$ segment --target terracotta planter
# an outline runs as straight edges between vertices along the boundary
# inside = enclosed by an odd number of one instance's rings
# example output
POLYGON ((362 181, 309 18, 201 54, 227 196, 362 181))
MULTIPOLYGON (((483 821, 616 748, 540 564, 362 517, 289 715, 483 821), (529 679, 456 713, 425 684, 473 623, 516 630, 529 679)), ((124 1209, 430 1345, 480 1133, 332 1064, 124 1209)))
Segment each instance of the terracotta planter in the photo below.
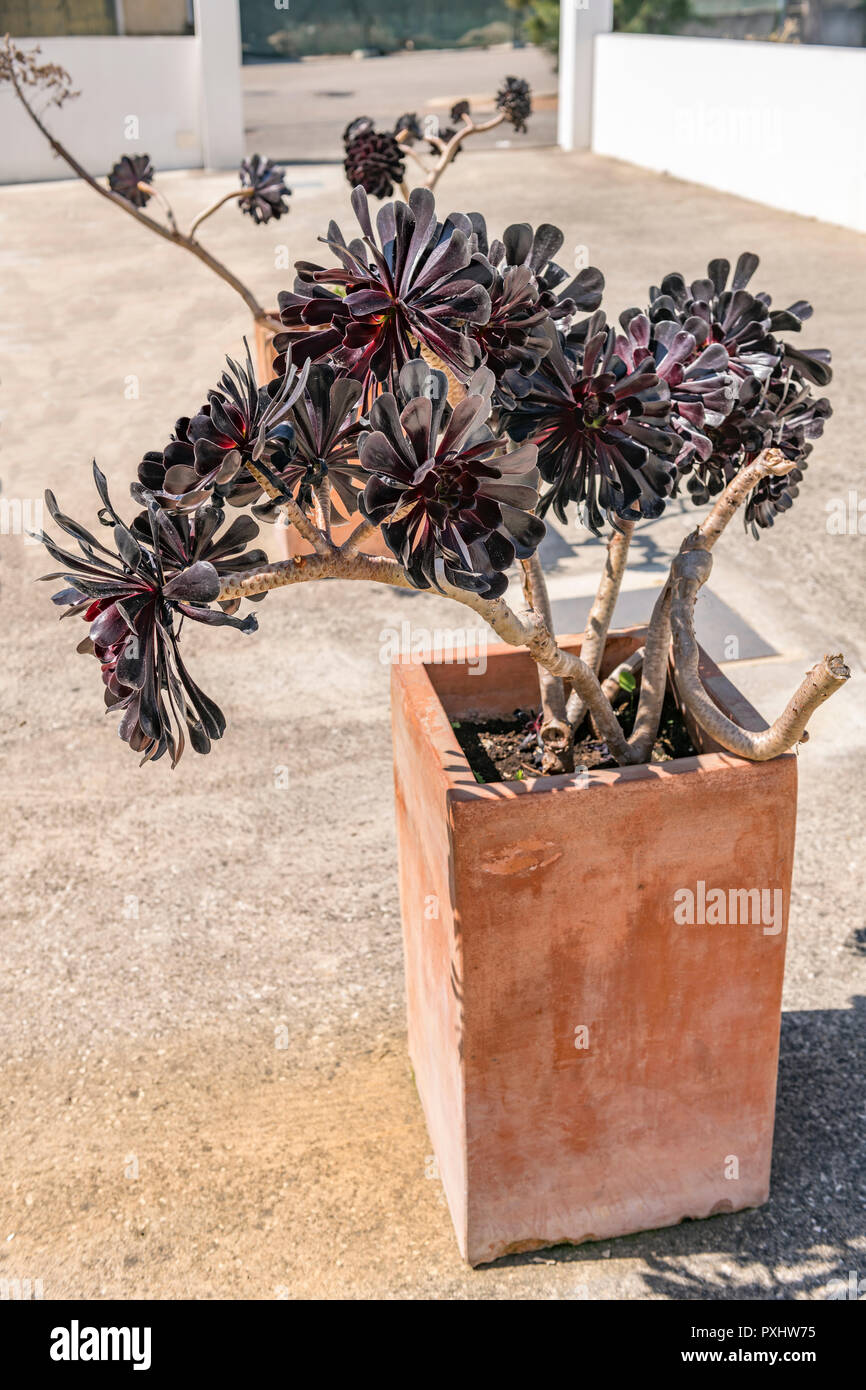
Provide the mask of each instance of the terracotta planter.
MULTIPOLYGON (((261 322, 255 322, 255 347, 259 383, 266 383, 274 378, 273 364, 276 354, 273 346, 274 332, 261 322)), ((281 521, 276 524, 277 547, 280 558, 289 559, 295 556, 312 553, 312 547, 300 537, 294 528, 281 521)), ((336 544, 342 544, 356 527, 362 518, 357 511, 349 518, 339 502, 334 497, 332 535, 336 544)), ((362 553, 373 555, 389 555, 388 551, 380 532, 376 532, 361 548, 362 553)))
MULTIPOLYGON (((255 320, 254 325, 256 360, 259 384, 264 384, 273 379, 274 375, 273 365, 276 354, 273 344, 275 332, 262 323, 255 320)), ((273 317, 278 318, 278 310, 273 310, 273 317)))
MULTIPOLYGON (((471 674, 466 664, 394 665, 392 695, 397 816, 411 1059, 461 1252, 472 1265, 544 1245, 601 1239, 758 1205, 768 1197, 787 916, 796 814, 796 757, 753 764, 710 746, 699 756, 656 765, 489 785, 477 785, 449 721, 481 713, 500 715, 537 702, 535 671, 529 656, 498 645, 488 650, 486 675, 471 674), (741 925, 715 925, 702 895, 722 888, 741 925), (683 889, 707 925, 684 923, 683 889), (765 890, 766 914, 743 890, 765 890)), ((761 719, 705 655, 703 675, 720 706, 752 729, 763 727, 761 719)), ((641 645, 642 628, 611 634, 603 674, 641 645)), ((564 638, 561 645, 578 652, 580 638, 564 638)))

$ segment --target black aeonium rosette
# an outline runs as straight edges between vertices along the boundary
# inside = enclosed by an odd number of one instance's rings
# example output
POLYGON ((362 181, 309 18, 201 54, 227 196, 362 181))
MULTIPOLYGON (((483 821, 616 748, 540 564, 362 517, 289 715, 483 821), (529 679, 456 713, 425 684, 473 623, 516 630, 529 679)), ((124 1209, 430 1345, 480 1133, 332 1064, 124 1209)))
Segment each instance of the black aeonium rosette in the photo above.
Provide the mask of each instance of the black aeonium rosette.
POLYGON ((648 362, 631 371, 615 354, 615 334, 599 312, 589 321, 585 343, 576 350, 565 348, 552 324, 547 326, 551 346, 536 372, 528 379, 515 372, 506 373, 505 384, 514 396, 514 406, 501 409, 501 422, 512 439, 534 441, 538 447, 538 465, 543 479, 551 485, 542 497, 539 509, 542 515, 551 505, 559 518, 566 521, 566 505, 578 502, 584 524, 597 535, 606 517, 615 527, 617 518, 632 521, 660 516, 677 480, 676 458, 683 444, 672 423, 670 389, 648 362))
POLYGON ((710 431, 713 452, 706 461, 698 460, 688 482, 689 491, 696 504, 707 502, 744 466, 753 461, 764 449, 776 448, 791 461, 791 473, 762 478, 749 495, 744 510, 744 524, 756 539, 761 531, 773 525, 776 517, 790 509, 798 493, 815 440, 823 434, 825 421, 833 414, 829 399, 812 395, 810 382, 804 380, 795 367, 781 364, 768 382, 755 384, 751 393, 743 392, 731 415, 717 429, 710 431))
POLYGON ((671 404, 671 424, 684 442, 676 460, 680 476, 695 456, 706 461, 713 452, 712 431, 722 426, 734 407, 735 397, 735 382, 728 368, 728 355, 722 344, 714 343, 699 348, 693 335, 672 321, 663 320, 653 325, 645 314, 630 310, 620 316, 624 332, 615 339, 614 351, 631 373, 645 367, 654 371, 669 389, 671 404))
POLYGON ((244 507, 261 497, 261 484, 249 471, 248 464, 262 459, 278 471, 287 465, 293 445, 293 431, 289 419, 291 409, 303 389, 305 377, 293 368, 276 382, 259 387, 248 347, 244 364, 227 357, 227 369, 196 415, 178 419, 171 442, 162 450, 146 452, 137 472, 141 489, 153 494, 161 507, 173 511, 192 511, 207 500, 244 507))
POLYGON ((722 258, 712 260, 708 265, 706 278, 687 284, 679 272, 666 276, 659 288, 651 288, 649 316, 654 323, 664 319, 674 320, 694 335, 698 344, 722 343, 728 351, 731 372, 742 381, 752 376, 766 382, 783 358, 813 384, 825 386, 831 378, 829 352, 823 349, 802 350, 776 339, 775 334, 785 331, 799 332, 802 325, 812 314, 812 306, 801 299, 783 310, 772 310, 770 296, 763 292, 754 294, 747 289, 759 264, 759 257, 753 253, 744 252, 739 256, 729 287, 730 263, 722 258))
POLYGON ((392 133, 364 129, 346 144, 344 168, 348 182, 352 187, 361 186, 370 196, 380 199, 389 197, 393 194, 395 185, 401 185, 405 176, 405 162, 402 148, 392 133))
POLYGON ((46 492, 46 504, 53 521, 78 544, 80 555, 64 550, 43 533, 38 537, 62 568, 44 579, 64 578, 68 586, 52 596, 54 603, 67 609, 62 616, 81 615, 90 625, 89 635, 79 644, 78 651, 95 655, 101 664, 107 709, 121 712, 119 735, 148 762, 168 753, 173 767, 183 753, 187 733, 194 751, 205 754, 224 731, 225 720, 218 706, 194 683, 179 652, 179 637, 184 618, 210 625, 229 625, 248 633, 256 629, 254 616, 241 620, 231 615, 237 602, 214 608, 209 605, 220 599, 221 577, 255 567, 266 559, 261 551, 241 553, 258 530, 251 518, 239 517, 220 539, 217 534, 224 518, 221 511, 205 506, 190 517, 171 518, 150 499, 146 513, 127 528, 112 506, 104 476, 94 464, 94 477, 102 506, 101 517, 113 530, 114 550, 61 512, 52 493, 46 492))
POLYGON ((779 476, 770 475, 760 480, 747 499, 744 511, 744 525, 756 540, 760 537, 760 532, 774 525, 776 518, 791 508, 799 492, 799 485, 803 480, 806 466, 804 462, 785 475, 779 476))
POLYGON ((496 107, 505 113, 506 117, 518 133, 527 131, 526 122, 532 111, 531 90, 528 82, 513 76, 507 76, 501 89, 497 92, 496 107))
POLYGON ((434 196, 428 189, 413 189, 408 203, 387 203, 378 210, 375 232, 365 191, 356 187, 351 201, 363 235, 347 243, 337 223, 331 222, 325 242, 337 258, 337 266, 324 267, 308 262, 298 262, 294 292, 279 294, 280 317, 288 332, 276 336, 276 372, 284 371, 287 352, 294 362, 331 360, 363 383, 367 398, 380 382, 393 390, 403 364, 419 355, 419 344, 425 345, 465 382, 481 359, 481 350, 471 335, 476 325, 486 322, 491 310, 487 287, 494 279, 492 267, 478 250, 469 217, 452 212, 442 224, 437 220, 434 196))
MULTIPOLYGON (((563 245, 564 237, 561 229, 552 224, 542 223, 535 229, 527 222, 506 227, 501 244, 494 242, 491 246, 490 257, 499 267, 503 256, 509 266, 528 266, 538 283, 542 301, 555 321, 574 318, 577 313, 592 313, 600 306, 605 283, 603 273, 594 266, 583 267, 567 284, 568 273, 555 259, 563 245)), ((558 323, 564 332, 569 325, 558 323)))
POLYGON ((143 208, 153 195, 145 189, 139 187, 139 183, 152 184, 154 176, 154 168, 147 154, 123 155, 112 168, 107 177, 110 189, 138 208, 143 208))
POLYGON ((242 211, 251 216, 257 224, 264 224, 272 219, 276 220, 290 211, 288 202, 291 192, 285 182, 285 170, 268 159, 255 154, 242 161, 238 172, 242 188, 253 190, 250 197, 239 199, 242 211))
MULTIPOLYGON (((813 398, 810 387, 827 385, 831 378, 830 353, 824 349, 799 349, 778 335, 799 330, 812 314, 812 306, 800 299, 785 309, 774 311, 767 293, 752 294, 748 287, 760 262, 754 253, 742 253, 731 277, 730 263, 722 258, 710 262, 706 278, 688 285, 680 274, 669 275, 650 295, 649 315, 655 336, 665 328, 669 335, 679 328, 692 333, 699 347, 725 349, 734 389, 732 408, 722 421, 707 421, 704 430, 711 449, 685 450, 679 460, 692 499, 700 506, 716 496, 744 465, 770 446, 782 449, 793 462, 790 475, 764 478, 753 490, 744 509, 744 522, 755 536, 793 503, 811 446, 808 441, 820 434, 831 407, 825 398, 813 398)), ((640 311, 632 310, 622 317, 624 324, 640 311)))
POLYGON ((400 143, 406 145, 412 145, 418 140, 423 139, 423 132, 416 112, 405 112, 395 122, 393 133, 395 137, 404 136, 400 143))
POLYGON ((693 281, 689 286, 681 274, 673 272, 664 278, 660 287, 651 287, 648 315, 654 324, 666 320, 675 322, 693 335, 700 346, 711 343, 723 344, 728 354, 730 370, 740 382, 752 376, 765 380, 771 373, 778 359, 778 349, 771 336, 771 317, 768 296, 755 296, 746 288, 758 264, 758 257, 744 252, 738 259, 729 289, 730 263, 719 258, 710 262, 706 278, 693 281))
POLYGON ((361 116, 354 119, 348 123, 343 132, 342 139, 345 147, 360 134, 364 133, 368 133, 374 130, 374 122, 368 116, 361 116))
MULTIPOLYGON (((316 488, 323 484, 331 486, 349 515, 357 509, 357 498, 363 484, 363 474, 358 462, 358 439, 364 424, 358 410, 362 389, 361 383, 340 373, 331 366, 310 365, 304 387, 289 413, 288 420, 293 432, 293 446, 289 461, 283 464, 278 456, 269 460, 266 474, 279 482, 281 493, 286 488, 305 511, 310 509, 316 488)), ((258 504, 254 509, 256 515, 270 521, 279 509, 280 502, 258 504)))
POLYGON ((448 378, 420 362, 410 362, 400 373, 400 400, 390 393, 379 396, 370 410, 371 431, 361 436, 360 461, 370 476, 360 500, 360 511, 381 528, 383 537, 417 588, 440 587, 440 573, 451 585, 489 597, 501 596, 507 586, 506 570, 516 559, 531 556, 545 533, 544 523, 532 513, 537 501, 536 448, 530 443, 510 452, 500 452, 508 442, 496 437, 488 426, 494 380, 488 369, 481 369, 469 384, 468 395, 449 412, 447 405, 448 378))
POLYGON ((496 276, 488 289, 491 301, 491 313, 486 323, 475 328, 475 336, 484 354, 484 363, 492 369, 499 382, 505 370, 515 368, 525 375, 533 372, 548 349, 549 341, 545 326, 549 319, 574 321, 577 312, 593 312, 601 302, 604 280, 600 272, 592 267, 585 268, 558 297, 554 292, 567 277, 567 272, 553 260, 565 240, 561 229, 545 223, 534 230, 529 223, 511 224, 500 239, 489 240, 485 219, 480 213, 470 213, 470 217, 480 251, 491 264, 496 276))

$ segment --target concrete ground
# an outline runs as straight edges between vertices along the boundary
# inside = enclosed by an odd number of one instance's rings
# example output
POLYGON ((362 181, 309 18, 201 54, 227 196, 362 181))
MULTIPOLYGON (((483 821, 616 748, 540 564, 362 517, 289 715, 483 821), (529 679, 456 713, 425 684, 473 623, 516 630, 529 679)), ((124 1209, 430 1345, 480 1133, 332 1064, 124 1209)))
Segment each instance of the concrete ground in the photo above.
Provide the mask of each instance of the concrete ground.
MULTIPOLYGON (((864 245, 858 236, 598 158, 536 151, 467 153, 442 188, 443 207, 482 208, 496 228, 513 219, 553 220, 606 271, 610 310, 637 303, 668 269, 700 274, 710 256, 754 249, 765 259, 760 281, 780 304, 808 295, 817 311, 804 340, 835 349, 834 415, 794 511, 757 544, 735 526, 717 556, 711 589, 746 642, 732 676, 764 713, 775 714, 813 658, 844 649, 856 679, 817 714, 800 760, 800 823, 785 1002, 773 1190, 765 1208, 611 1241, 511 1258, 474 1273, 460 1263, 438 1181, 427 1177, 430 1146, 407 1062, 391 792, 387 667, 380 659, 381 630, 402 621, 455 626, 447 601, 331 582, 269 595, 255 636, 201 630, 188 633, 190 668, 227 711, 229 734, 208 758, 141 769, 102 714, 100 676, 33 580, 52 565, 19 535, 0 536, 5 871, 0 1012, 3 1122, 0 1143, 0 1278, 42 1279, 45 1297, 548 1299, 822 1299, 830 1279, 866 1270, 866 928, 864 924, 864 539, 827 533, 827 507, 861 485, 864 245)), ((50 484, 66 510, 86 522, 96 516, 88 463, 96 453, 120 504, 141 452, 163 442, 176 415, 194 410, 249 326, 243 304, 202 268, 72 182, 0 190, 4 270, 1 495, 31 500, 50 484)), ((211 223, 207 242, 271 301, 289 280, 279 257, 312 257, 330 216, 349 224, 347 189, 336 166, 289 172, 298 189, 290 218, 260 230, 230 207, 211 223)), ((578 606, 601 551, 573 530, 549 543, 557 602, 578 606)), ((638 535, 636 583, 623 602, 644 607, 684 524, 677 512, 638 535)), ((182 220, 230 185, 230 178, 189 174, 161 179, 182 220)))
POLYGON ((508 123, 471 139, 473 149, 511 146, 520 149, 556 143, 556 77, 549 54, 530 46, 515 50, 507 46, 486 50, 448 50, 399 53, 360 61, 341 55, 307 59, 299 63, 259 63, 245 65, 242 71, 248 147, 277 159, 304 164, 343 162, 342 132, 351 119, 367 114, 382 130, 392 129, 396 119, 407 110, 438 117, 443 127, 449 123, 450 108, 458 99, 469 98, 477 117, 494 114, 493 100, 507 74, 529 80, 536 104, 526 132, 518 135, 508 123))

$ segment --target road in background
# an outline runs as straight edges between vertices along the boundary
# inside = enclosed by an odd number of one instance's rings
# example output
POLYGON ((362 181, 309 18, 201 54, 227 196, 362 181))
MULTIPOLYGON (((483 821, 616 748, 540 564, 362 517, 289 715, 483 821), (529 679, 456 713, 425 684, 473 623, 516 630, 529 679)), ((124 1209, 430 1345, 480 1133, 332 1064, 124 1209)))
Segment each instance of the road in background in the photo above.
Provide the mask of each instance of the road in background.
POLYGON ((268 62, 245 65, 242 71, 247 146, 279 161, 297 163, 343 161, 342 132, 351 119, 366 114, 385 130, 405 111, 436 114, 446 124, 452 102, 468 96, 477 110, 492 113, 495 94, 508 74, 529 80, 537 103, 525 134, 517 134, 508 124, 472 139, 472 149, 497 147, 506 141, 519 148, 556 144, 556 80, 551 57, 537 47, 484 49, 406 52, 358 61, 346 55, 308 59, 293 63, 268 62))

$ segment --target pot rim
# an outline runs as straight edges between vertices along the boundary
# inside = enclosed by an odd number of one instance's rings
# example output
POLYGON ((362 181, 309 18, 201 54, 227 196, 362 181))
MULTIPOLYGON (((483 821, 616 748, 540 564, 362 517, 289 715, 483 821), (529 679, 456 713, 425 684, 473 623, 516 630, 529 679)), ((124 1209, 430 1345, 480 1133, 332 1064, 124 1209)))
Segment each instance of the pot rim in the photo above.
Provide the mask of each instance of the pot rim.
MULTIPOLYGON (((400 656, 392 664, 392 684, 402 690, 407 707, 412 711, 419 736, 435 749, 450 800, 502 800, 527 795, 574 793, 592 788, 692 776, 706 777, 738 770, 758 777, 781 761, 797 757, 792 750, 762 763, 730 753, 691 725, 690 734, 700 732, 704 752, 662 763, 647 763, 607 769, 585 769, 582 773, 546 775, 498 783, 478 783, 454 734, 450 719, 460 717, 458 710, 449 713, 434 674, 444 668, 467 664, 460 655, 439 661, 419 661, 400 656)), ((699 671, 703 683, 721 711, 744 727, 757 732, 768 727, 764 719, 700 646, 699 671)), ((527 650, 496 642, 486 648, 487 657, 532 661, 527 650)), ((607 641, 626 639, 635 651, 646 637, 645 625, 610 630, 607 641)), ((561 648, 580 653, 582 633, 558 637, 561 648)), ((669 678, 676 698, 675 672, 669 664, 669 678)), ((491 679, 486 672, 481 681, 491 679)))

